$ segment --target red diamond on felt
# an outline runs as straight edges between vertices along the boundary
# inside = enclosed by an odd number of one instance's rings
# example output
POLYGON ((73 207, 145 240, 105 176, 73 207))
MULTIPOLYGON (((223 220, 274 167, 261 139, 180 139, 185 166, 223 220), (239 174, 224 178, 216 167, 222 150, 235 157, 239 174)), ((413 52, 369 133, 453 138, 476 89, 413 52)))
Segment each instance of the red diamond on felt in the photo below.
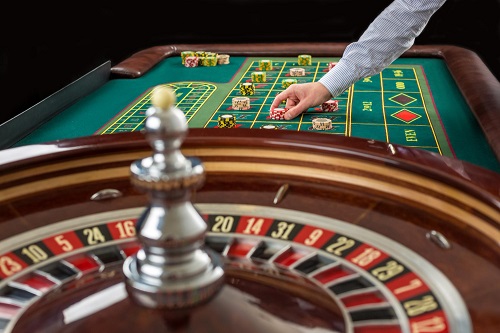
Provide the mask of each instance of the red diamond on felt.
POLYGON ((405 109, 403 109, 393 114, 392 116, 398 119, 407 123, 409 123, 415 120, 416 119, 420 118, 420 115, 416 114, 405 109))

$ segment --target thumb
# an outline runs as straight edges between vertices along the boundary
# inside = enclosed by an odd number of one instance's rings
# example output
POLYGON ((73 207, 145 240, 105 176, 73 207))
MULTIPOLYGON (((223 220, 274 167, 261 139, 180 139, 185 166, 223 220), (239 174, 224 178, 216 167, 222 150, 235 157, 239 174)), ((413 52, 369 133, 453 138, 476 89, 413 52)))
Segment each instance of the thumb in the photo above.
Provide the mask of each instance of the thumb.
POLYGON ((290 120, 296 117, 302 113, 307 110, 306 104, 301 101, 296 105, 295 106, 288 109, 284 116, 285 120, 290 120))

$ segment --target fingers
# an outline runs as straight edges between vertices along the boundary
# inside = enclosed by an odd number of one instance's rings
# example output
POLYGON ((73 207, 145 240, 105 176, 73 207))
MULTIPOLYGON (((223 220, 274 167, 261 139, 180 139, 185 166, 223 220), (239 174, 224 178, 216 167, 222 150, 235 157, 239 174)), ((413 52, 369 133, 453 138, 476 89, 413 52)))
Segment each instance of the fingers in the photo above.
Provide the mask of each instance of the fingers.
POLYGON ((285 120, 289 120, 296 117, 305 111, 309 108, 308 101, 302 97, 306 85, 298 85, 294 84, 289 87, 280 93, 276 95, 276 96, 271 105, 270 110, 273 111, 277 107, 284 101, 286 100, 286 105, 285 107, 287 110, 284 116, 285 120))
POLYGON ((306 106, 304 102, 301 101, 296 105, 292 107, 287 110, 284 116, 285 120, 290 120, 296 117, 302 113, 307 110, 308 107, 306 106))
POLYGON ((286 121, 294 118, 307 109, 304 103, 300 101, 294 89, 293 85, 292 85, 277 95, 273 101, 270 108, 271 112, 275 108, 279 106, 282 102, 286 100, 286 104, 285 108, 288 109, 284 116, 286 121))
POLYGON ((283 91, 277 95, 276 96, 271 105, 270 109, 272 112, 272 110, 280 105, 282 101, 287 100, 290 95, 288 89, 284 90, 286 91, 283 91))

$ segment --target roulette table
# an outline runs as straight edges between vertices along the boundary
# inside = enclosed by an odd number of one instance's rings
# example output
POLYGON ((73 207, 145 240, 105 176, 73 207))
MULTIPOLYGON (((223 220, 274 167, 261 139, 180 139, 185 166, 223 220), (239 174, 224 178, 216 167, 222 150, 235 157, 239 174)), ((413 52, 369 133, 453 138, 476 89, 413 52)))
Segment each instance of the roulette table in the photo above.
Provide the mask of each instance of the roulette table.
POLYGON ((218 117, 229 114, 235 117, 236 128, 260 128, 266 125, 273 125, 279 129, 302 132, 314 132, 312 122, 314 118, 331 118, 333 129, 320 131, 324 134, 367 138, 431 151, 440 155, 458 158, 498 172, 500 168, 498 160, 499 142, 498 90, 500 85, 478 56, 471 51, 459 47, 443 45, 429 46, 414 46, 382 73, 360 81, 338 96, 339 110, 326 114, 317 106, 291 121, 272 120, 269 116, 269 108, 274 96, 283 89, 283 80, 290 79, 290 69, 304 66, 305 76, 294 77, 299 83, 315 81, 328 70, 328 64, 339 59, 346 45, 339 43, 284 43, 280 44, 195 44, 158 46, 141 51, 111 67, 108 62, 9 122, 3 125, 1 141, 3 147, 18 146, 75 137, 135 131, 142 129, 153 88, 158 85, 167 85, 176 89, 179 106, 185 112, 190 128, 218 128, 218 117), (266 82, 255 83, 255 94, 250 96, 251 106, 249 110, 233 110, 231 103, 232 98, 241 96, 240 84, 252 81, 251 74, 259 69, 259 62, 265 59, 272 61, 273 70, 266 70, 266 82), (188 68, 181 63, 182 51, 199 51, 230 55, 229 64, 188 68), (299 66, 297 57, 302 54, 312 55, 312 65, 299 66))
MULTIPOLYGON (((182 202, 190 201, 206 225, 204 247, 224 264, 224 284, 214 297, 187 313, 138 306, 128 290, 126 266, 130 258, 138 258, 145 243, 139 236, 145 212, 155 213, 159 203, 152 193, 171 193, 160 186, 148 191, 137 187, 131 176, 131 165, 152 155, 152 148, 161 149, 168 145, 152 143, 143 130, 65 138, 16 145, 0 151, 0 332, 86 332, 96 327, 104 331, 231 332, 236 327, 243 332, 442 332, 496 332, 500 324, 499 288, 500 268, 500 177, 498 172, 452 156, 380 140, 299 130, 264 130, 256 128, 215 128, 189 127, 180 150, 184 156, 199 158, 204 168, 204 178, 192 192, 183 194, 182 202)), ((146 72, 152 61, 141 62, 134 58, 137 78, 146 72)), ((154 54, 161 59, 164 51, 147 52, 146 60, 154 54)), ((494 148, 495 136, 487 138, 489 148, 494 148)), ((175 207, 176 200, 163 209, 167 211, 175 207)), ((156 154, 159 161, 174 161, 156 154)), ((477 106, 477 119, 485 116, 477 106)), ((205 290, 195 295, 203 299, 205 290)), ((113 69, 121 71, 127 63, 113 69)), ((190 114, 182 109, 187 121, 190 114)))
POLYGON ((227 281, 222 291, 188 320, 172 325, 158 312, 136 306, 124 290, 122 269, 125 261, 140 249, 136 231, 138 220, 151 198, 131 183, 131 163, 151 155, 151 148, 141 132, 124 133, 68 139, 7 149, 0 152, 0 229, 0 326, 3 332, 85 332, 96 326, 105 331, 166 331, 229 332, 240 324, 242 332, 271 331, 374 332, 496 332, 499 325, 500 232, 498 226, 500 219, 499 177, 497 173, 462 161, 407 147, 358 138, 286 131, 265 131, 258 129, 196 129, 190 129, 182 147, 183 155, 199 157, 205 167, 206 178, 190 199, 207 225, 206 246, 224 258, 227 281))

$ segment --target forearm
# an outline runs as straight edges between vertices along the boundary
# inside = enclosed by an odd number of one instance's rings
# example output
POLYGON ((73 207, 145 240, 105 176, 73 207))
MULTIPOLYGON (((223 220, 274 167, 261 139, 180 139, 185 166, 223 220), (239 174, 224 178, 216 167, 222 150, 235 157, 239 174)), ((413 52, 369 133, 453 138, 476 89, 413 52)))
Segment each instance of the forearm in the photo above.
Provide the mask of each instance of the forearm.
POLYGON ((363 34, 358 41, 348 45, 337 65, 320 79, 321 83, 328 89, 333 96, 339 95, 360 79, 378 73, 388 66, 404 52, 412 46, 416 38, 424 29, 432 15, 443 5, 446 0, 396 0, 380 13, 363 34))

